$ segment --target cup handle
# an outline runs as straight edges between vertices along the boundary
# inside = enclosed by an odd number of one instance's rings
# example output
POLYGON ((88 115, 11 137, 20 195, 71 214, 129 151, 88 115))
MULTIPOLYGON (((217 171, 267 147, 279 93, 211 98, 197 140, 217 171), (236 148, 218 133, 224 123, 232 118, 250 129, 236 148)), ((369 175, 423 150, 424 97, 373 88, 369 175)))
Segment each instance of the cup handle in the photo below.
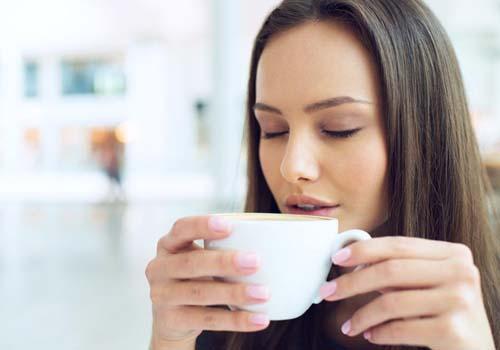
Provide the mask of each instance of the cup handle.
MULTIPOLYGON (((336 240, 333 245, 331 251, 331 257, 338 251, 344 247, 345 245, 351 241, 355 241, 366 240, 371 239, 371 236, 366 232, 362 230, 356 229, 345 231, 339 234, 340 239, 336 240)), ((319 304, 323 299, 318 295, 313 302, 315 304, 319 304)), ((355 270, 363 269, 364 265, 359 265, 355 270)))

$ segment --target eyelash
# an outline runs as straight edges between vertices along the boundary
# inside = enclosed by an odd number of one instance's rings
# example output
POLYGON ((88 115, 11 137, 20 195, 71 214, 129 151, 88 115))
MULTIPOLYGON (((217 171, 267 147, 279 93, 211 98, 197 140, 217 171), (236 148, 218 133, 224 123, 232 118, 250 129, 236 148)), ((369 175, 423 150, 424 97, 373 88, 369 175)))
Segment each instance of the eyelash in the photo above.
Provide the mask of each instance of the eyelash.
MULTIPOLYGON (((324 133, 328 136, 334 138, 347 138, 351 137, 360 130, 362 129, 360 128, 356 128, 356 129, 337 131, 333 131, 323 130, 323 134, 324 133)), ((270 139, 278 137, 287 133, 288 132, 280 132, 276 133, 263 133, 262 138, 265 139, 270 139)))

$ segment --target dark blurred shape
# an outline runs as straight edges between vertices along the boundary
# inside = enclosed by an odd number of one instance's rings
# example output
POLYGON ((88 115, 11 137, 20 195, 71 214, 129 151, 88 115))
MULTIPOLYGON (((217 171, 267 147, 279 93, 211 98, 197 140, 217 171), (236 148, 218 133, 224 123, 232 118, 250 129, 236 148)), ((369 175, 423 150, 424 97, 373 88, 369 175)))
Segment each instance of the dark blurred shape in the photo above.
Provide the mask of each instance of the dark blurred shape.
POLYGON ((122 185, 122 175, 123 165, 124 147, 122 143, 117 139, 115 129, 94 129, 92 132, 92 142, 97 158, 99 164, 101 168, 105 173, 109 181, 109 198, 111 201, 124 200, 124 191, 122 185))

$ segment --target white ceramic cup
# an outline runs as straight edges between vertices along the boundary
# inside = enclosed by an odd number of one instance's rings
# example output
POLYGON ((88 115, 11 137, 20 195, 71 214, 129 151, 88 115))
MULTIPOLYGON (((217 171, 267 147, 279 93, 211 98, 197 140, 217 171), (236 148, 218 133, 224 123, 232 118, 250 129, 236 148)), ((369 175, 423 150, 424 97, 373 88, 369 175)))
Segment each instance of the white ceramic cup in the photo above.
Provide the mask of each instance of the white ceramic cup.
POLYGON ((214 277, 215 279, 228 282, 238 282, 252 284, 262 284, 269 287, 271 296, 267 302, 259 304, 240 306, 229 305, 231 310, 243 310, 267 314, 270 320, 282 320, 291 319, 301 316, 313 303, 317 304, 322 301, 318 291, 325 281, 332 265, 331 258, 336 252, 346 245, 354 241, 370 239, 370 235, 362 230, 350 230, 338 234, 338 220, 334 218, 302 215, 254 213, 233 213, 229 214, 214 214, 222 216, 232 223, 232 232, 229 237, 218 240, 204 240, 204 249, 250 252, 257 253, 261 260, 261 266, 256 273, 248 276, 226 277, 214 277))

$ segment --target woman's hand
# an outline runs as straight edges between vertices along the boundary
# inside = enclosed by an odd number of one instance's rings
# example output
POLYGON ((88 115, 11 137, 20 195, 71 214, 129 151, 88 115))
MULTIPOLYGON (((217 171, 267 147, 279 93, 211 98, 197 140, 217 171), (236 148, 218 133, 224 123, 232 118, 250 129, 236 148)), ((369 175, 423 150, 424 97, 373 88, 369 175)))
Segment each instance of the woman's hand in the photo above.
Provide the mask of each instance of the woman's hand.
POLYGON ((359 309, 342 325, 342 332, 350 336, 354 336, 364 333, 364 337, 373 344, 426 346, 434 350, 467 350, 474 349, 495 350, 494 342, 482 298, 479 272, 473 261, 472 253, 468 247, 462 244, 407 237, 383 237, 370 240, 356 242, 338 252, 332 260, 337 266, 350 267, 362 264, 369 265, 363 269, 347 273, 322 286, 322 295, 326 301, 335 301, 370 292, 378 291, 382 294, 359 309))
POLYGON ((257 285, 252 288, 245 284, 216 281, 211 277, 247 275, 255 273, 259 266, 258 257, 237 252, 205 250, 193 242, 198 239, 221 239, 230 235, 230 226, 218 217, 200 216, 180 219, 173 226, 170 232, 158 241, 157 255, 147 266, 146 275, 150 285, 150 293, 153 306, 153 334, 152 341, 153 349, 159 349, 163 345, 182 344, 195 341, 196 337, 204 330, 249 332, 262 330, 268 326, 269 322, 265 317, 242 311, 230 311, 222 308, 206 307, 210 305, 245 305, 265 302, 268 297, 266 290, 257 285))

